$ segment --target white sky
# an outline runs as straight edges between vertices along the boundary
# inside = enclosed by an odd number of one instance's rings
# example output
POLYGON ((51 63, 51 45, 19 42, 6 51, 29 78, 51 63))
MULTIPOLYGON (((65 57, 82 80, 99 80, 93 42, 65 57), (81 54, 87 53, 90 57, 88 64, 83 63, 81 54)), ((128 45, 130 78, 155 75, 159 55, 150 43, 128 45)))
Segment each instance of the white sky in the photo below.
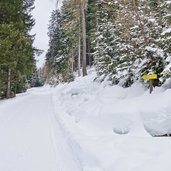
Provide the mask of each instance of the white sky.
POLYGON ((41 67, 44 63, 45 59, 45 55, 48 48, 48 42, 49 40, 47 35, 48 29, 48 25, 50 18, 52 10, 55 9, 56 4, 56 0, 35 0, 35 8, 32 13, 34 18, 36 22, 35 26, 33 28, 31 33, 36 35, 34 43, 34 46, 40 49, 44 50, 44 53, 40 56, 36 58, 37 60, 37 67, 41 67))

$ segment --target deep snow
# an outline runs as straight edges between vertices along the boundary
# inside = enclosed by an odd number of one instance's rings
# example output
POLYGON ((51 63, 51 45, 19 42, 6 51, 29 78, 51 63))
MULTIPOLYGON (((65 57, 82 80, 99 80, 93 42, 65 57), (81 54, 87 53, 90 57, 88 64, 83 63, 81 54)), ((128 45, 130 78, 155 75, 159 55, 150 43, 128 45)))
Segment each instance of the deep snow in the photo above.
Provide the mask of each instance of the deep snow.
POLYGON ((108 82, 99 83, 93 81, 95 77, 93 70, 89 70, 89 76, 82 78, 78 78, 73 82, 69 84, 61 84, 54 88, 47 86, 40 88, 33 88, 13 99, 0 101, 0 171, 153 171, 171 171, 171 166, 169 163, 171 156, 171 141, 169 137, 153 137, 150 135, 159 135, 171 133, 171 108, 170 104, 171 98, 171 89, 156 88, 151 95, 139 82, 135 84, 130 88, 124 88, 117 86, 110 86, 108 82))

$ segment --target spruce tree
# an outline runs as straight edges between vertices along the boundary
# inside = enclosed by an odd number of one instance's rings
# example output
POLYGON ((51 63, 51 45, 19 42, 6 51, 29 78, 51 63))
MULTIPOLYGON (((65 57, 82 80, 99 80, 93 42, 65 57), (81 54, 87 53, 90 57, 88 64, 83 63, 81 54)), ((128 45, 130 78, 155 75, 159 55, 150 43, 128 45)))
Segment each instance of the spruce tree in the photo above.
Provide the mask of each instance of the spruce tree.
POLYGON ((58 84, 60 82, 65 82, 70 81, 73 79, 71 61, 70 62, 71 57, 69 55, 70 47, 69 38, 65 35, 67 34, 64 30, 62 21, 64 21, 62 19, 61 12, 57 10, 54 10, 52 13, 49 28, 49 32, 48 34, 50 39, 49 43, 49 47, 48 51, 46 55, 46 62, 47 74, 46 72, 47 78, 47 82, 54 85, 54 84, 58 84))
POLYGON ((33 37, 29 35, 29 31, 34 23, 30 22, 32 20, 28 16, 28 14, 31 18, 31 14, 30 14, 34 1, 27 1, 27 3, 31 3, 30 6, 25 7, 24 1, 20 0, 10 1, 6 0, 8 1, 0 2, 0 9, 2 17, 0 20, 0 50, 1 52, 0 57, 1 63, 0 68, 0 72, 2 76, 0 82, 2 88, 1 90, 2 94, 8 98, 10 98, 12 90, 13 94, 25 90, 25 84, 28 75, 32 74, 32 69, 35 64, 33 43, 33 37))

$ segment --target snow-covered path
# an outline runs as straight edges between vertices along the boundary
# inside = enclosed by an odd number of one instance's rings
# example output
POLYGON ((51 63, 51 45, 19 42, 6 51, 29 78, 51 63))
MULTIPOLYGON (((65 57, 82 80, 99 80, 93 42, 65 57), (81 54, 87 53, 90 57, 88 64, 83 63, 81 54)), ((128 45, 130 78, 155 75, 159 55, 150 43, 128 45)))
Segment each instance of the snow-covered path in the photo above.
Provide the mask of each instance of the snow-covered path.
POLYGON ((72 153, 68 145, 67 139, 63 133, 61 127, 58 122, 54 119, 54 113, 51 98, 52 97, 50 92, 43 93, 42 91, 37 94, 31 94, 24 96, 18 97, 17 101, 14 99, 7 101, 3 102, 2 108, 0 104, 0 171, 68 171, 72 168, 76 171, 80 171, 79 165, 72 153))
POLYGON ((154 138, 148 133, 155 134, 165 134, 171 131, 171 109, 170 105, 171 97, 171 90, 167 90, 161 89, 150 95, 144 89, 141 85, 136 85, 128 89, 124 89, 118 86, 112 87, 105 83, 100 84, 93 81, 94 75, 83 78, 79 78, 75 81, 69 84, 63 84, 59 85, 55 88, 46 87, 31 89, 13 99, 0 101, 0 171, 153 171, 171 171, 170 163, 171 153, 171 140, 167 137, 154 138))

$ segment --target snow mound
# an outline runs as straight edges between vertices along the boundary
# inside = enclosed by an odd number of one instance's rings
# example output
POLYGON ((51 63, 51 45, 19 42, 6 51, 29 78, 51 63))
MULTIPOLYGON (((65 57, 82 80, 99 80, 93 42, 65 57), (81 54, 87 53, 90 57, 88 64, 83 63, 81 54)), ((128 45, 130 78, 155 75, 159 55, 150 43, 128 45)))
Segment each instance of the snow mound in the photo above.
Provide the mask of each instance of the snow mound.
MULTIPOLYGON (((129 88, 123 88, 116 85, 112 86, 107 82, 99 83, 94 81, 95 75, 92 69, 91 70, 90 75, 83 78, 78 78, 73 82, 69 84, 61 86, 60 91, 56 96, 56 100, 60 99, 60 104, 68 115, 72 116, 75 122, 80 128, 84 130, 86 134, 94 135, 95 134, 102 135, 113 132, 117 134, 128 134, 142 136, 147 136, 147 132, 153 136, 167 134, 171 133, 170 118, 171 109, 167 109, 164 115, 162 111, 164 103, 169 105, 169 101, 171 100, 171 91, 167 90, 166 92, 163 88, 156 88, 152 94, 149 93, 142 84, 137 82, 129 88)), ((59 87, 55 88, 58 89, 59 87)))

